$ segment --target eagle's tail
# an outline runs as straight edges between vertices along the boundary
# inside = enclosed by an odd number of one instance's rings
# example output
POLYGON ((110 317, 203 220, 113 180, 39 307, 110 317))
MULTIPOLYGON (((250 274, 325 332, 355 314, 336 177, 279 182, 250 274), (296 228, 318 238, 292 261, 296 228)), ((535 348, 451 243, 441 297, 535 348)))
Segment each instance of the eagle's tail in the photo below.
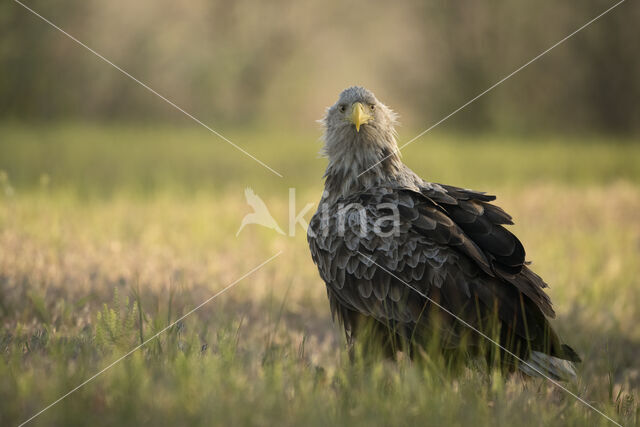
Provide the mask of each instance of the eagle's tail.
POLYGON ((541 352, 533 351, 525 364, 523 363, 518 366, 520 370, 527 375, 534 377, 545 377, 545 376, 558 381, 568 381, 575 380, 577 377, 574 364, 570 361, 551 356, 541 352))

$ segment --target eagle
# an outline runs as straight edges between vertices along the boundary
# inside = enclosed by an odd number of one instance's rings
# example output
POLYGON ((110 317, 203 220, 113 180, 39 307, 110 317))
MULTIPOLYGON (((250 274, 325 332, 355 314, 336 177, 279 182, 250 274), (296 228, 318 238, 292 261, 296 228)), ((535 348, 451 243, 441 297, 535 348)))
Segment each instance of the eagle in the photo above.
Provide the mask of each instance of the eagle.
POLYGON ((578 354, 561 340, 548 321, 555 316, 549 296, 545 293, 546 283, 530 269, 522 242, 504 226, 513 224, 512 217, 494 203, 495 197, 482 192, 425 181, 401 161, 395 130, 397 115, 365 88, 353 86, 342 91, 337 102, 326 110, 322 154, 328 158, 324 190, 316 212, 310 221, 307 234, 311 255, 325 284, 332 316, 343 328, 350 352, 363 336, 381 353, 394 359, 402 351, 412 358, 430 348, 446 358, 469 361, 486 359, 490 367, 497 365, 508 372, 522 371, 526 376, 539 376, 568 381, 576 376, 574 362, 581 362, 578 354))

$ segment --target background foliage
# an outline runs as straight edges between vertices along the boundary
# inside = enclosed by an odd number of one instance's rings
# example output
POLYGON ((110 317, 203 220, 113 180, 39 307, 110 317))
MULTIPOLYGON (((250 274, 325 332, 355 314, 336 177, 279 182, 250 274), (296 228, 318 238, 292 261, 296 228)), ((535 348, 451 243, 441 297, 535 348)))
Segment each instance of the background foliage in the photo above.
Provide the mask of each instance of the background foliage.
MULTIPOLYGON (((69 0, 55 3, 33 0, 28 5, 188 111, 213 124, 260 122, 278 122, 307 129, 342 88, 355 84, 365 84, 399 112, 408 128, 426 128, 613 4, 610 0, 517 2, 435 1, 430 2, 365 0, 296 2, 284 0, 266 2, 209 0, 193 0, 185 4, 164 0, 123 1, 69 0)), ((550 129, 563 131, 588 130, 638 133, 640 56, 636 55, 640 9, 636 1, 629 1, 554 51, 454 118, 456 129, 544 131, 550 129)), ((183 123, 184 117, 10 0, 0 5, 0 117, 47 119, 76 117, 127 120, 163 118, 183 123)))

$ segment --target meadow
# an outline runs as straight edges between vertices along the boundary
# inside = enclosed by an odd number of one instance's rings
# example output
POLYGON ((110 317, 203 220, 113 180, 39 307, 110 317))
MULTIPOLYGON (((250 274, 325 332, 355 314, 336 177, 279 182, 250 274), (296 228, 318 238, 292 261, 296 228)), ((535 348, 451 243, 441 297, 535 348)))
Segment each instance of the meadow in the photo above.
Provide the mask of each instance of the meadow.
MULTIPOLYGON (((251 224, 235 237, 243 216, 251 211, 243 196, 247 186, 261 196, 282 228, 288 232, 289 189, 296 188, 296 212, 320 198, 325 160, 318 157, 320 130, 230 129, 222 132, 284 176, 276 176, 219 139, 196 126, 53 123, 28 124, 3 122, 0 131, 0 426, 18 425, 138 346, 146 344, 29 422, 34 425, 346 425, 613 425, 610 421, 546 381, 489 375, 477 368, 454 374, 436 360, 363 363, 349 363, 338 326, 332 324, 324 287, 309 254, 304 229, 297 224, 294 235, 285 235, 251 224), (231 288, 166 330, 169 325, 230 284, 231 288), (238 282, 248 272, 279 252, 276 258, 238 282)), ((515 217, 513 229, 523 242, 534 270, 547 280, 557 316, 552 325, 583 357, 578 380, 565 386, 622 425, 640 425, 640 145, 629 139, 607 135, 563 136, 546 135, 458 134, 433 132, 403 150, 405 162, 426 179, 485 191, 498 196, 498 203, 515 217)), ((401 143, 417 134, 401 128, 401 143)))

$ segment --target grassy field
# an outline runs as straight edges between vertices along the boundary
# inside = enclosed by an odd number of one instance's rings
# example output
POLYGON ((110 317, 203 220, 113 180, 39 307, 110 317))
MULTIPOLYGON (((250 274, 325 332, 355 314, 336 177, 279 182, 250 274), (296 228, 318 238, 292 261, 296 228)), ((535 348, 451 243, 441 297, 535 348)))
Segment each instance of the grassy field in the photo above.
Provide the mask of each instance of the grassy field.
MULTIPOLYGON (((505 425, 613 425, 608 420, 545 381, 494 377, 473 369, 453 376, 436 361, 363 364, 348 362, 340 333, 331 321, 325 291, 308 252, 304 230, 298 225, 293 236, 282 236, 253 224, 235 236, 243 216, 250 211, 242 193, 248 185, 262 196, 283 229, 287 230, 289 188, 296 188, 296 212, 319 199, 325 161, 318 157, 320 131, 291 133, 256 129, 224 133, 285 176, 281 179, 198 127, 87 125, 27 125, 3 123, 0 132, 0 426, 20 424, 278 252, 282 254, 33 420, 34 425, 505 425)), ((578 380, 567 387, 623 425, 640 424, 640 145, 614 137, 483 136, 430 134, 404 150, 405 161, 426 179, 488 191, 517 219, 513 228, 525 245, 535 271, 547 280, 557 313, 553 325, 583 357, 578 380)), ((400 141, 411 139, 412 132, 402 129, 400 141)))

